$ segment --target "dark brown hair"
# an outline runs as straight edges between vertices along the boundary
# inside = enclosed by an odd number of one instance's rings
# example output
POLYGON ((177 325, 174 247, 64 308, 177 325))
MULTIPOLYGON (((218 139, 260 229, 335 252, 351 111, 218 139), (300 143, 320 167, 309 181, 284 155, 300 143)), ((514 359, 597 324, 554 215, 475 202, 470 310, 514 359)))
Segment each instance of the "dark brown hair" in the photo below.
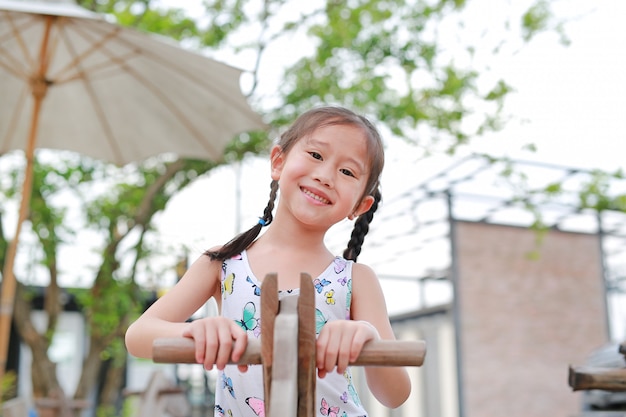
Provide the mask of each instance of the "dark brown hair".
MULTIPOLYGON (((361 128, 366 135, 368 144, 369 174, 361 200, 368 195, 374 196, 374 202, 369 210, 358 217, 356 221, 349 242, 342 256, 346 259, 356 261, 374 215, 382 198, 380 190, 380 177, 384 164, 384 153, 382 141, 378 131, 369 120, 345 108, 332 106, 316 108, 308 111, 301 115, 286 132, 282 134, 277 144, 285 155, 289 152, 295 143, 302 138, 311 134, 317 129, 325 126, 336 125, 349 125, 361 128)), ((251 245, 258 236, 263 226, 271 224, 273 217, 272 213, 278 191, 278 181, 272 180, 270 187, 270 194, 269 201, 259 222, 249 230, 240 234, 216 251, 208 251, 204 253, 214 260, 224 260, 240 253, 251 245)))

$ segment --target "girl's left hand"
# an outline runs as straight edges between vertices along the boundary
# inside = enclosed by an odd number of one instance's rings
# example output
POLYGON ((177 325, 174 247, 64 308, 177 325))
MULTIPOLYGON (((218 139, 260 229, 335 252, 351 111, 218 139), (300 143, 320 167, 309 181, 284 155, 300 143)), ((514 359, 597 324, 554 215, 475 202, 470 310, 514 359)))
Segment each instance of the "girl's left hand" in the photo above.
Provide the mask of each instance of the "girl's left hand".
POLYGON ((336 320, 325 323, 317 339, 316 346, 316 366, 318 370, 318 376, 322 378, 336 367, 338 373, 341 374, 346 370, 350 362, 354 362, 358 358, 363 346, 367 341, 380 339, 378 332, 374 326, 368 322, 363 321, 343 320, 336 320))

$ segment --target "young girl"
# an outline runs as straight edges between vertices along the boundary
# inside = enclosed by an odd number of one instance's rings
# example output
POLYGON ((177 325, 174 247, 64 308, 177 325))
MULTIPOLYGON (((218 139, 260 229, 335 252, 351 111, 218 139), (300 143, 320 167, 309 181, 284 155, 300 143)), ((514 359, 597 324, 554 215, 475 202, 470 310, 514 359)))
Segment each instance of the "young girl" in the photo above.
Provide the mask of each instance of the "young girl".
MULTIPOLYGON (((220 247, 212 248, 195 261, 177 284, 150 307, 126 332, 126 345, 131 355, 150 359, 154 338, 183 336, 194 339, 196 360, 210 370, 215 365, 219 371, 215 403, 215 416, 251 417, 263 415, 263 387, 261 366, 226 365, 229 360, 238 361, 244 351, 248 338, 260 337, 260 287, 267 273, 277 273, 280 298, 296 292, 302 271, 314 277, 317 328, 316 361, 318 375, 316 399, 320 416, 354 417, 367 415, 352 383, 348 363, 357 358, 365 342, 375 339, 395 339, 387 315, 384 297, 375 273, 369 267, 355 262, 381 197, 379 180, 384 161, 383 147, 378 131, 368 120, 341 107, 324 107, 311 110, 299 117, 271 150, 271 189, 269 202, 257 225, 220 247), (334 256, 323 243, 328 228, 346 218, 356 221, 343 257, 334 256), (189 323, 184 322, 212 296, 220 308, 220 316, 200 319, 189 323), (260 237, 261 228, 272 224, 260 237), (280 190, 276 213, 272 214, 280 190)), ((392 408, 400 406, 410 394, 410 382, 405 368, 385 367, 367 367, 365 371, 368 387, 381 403, 392 408)))

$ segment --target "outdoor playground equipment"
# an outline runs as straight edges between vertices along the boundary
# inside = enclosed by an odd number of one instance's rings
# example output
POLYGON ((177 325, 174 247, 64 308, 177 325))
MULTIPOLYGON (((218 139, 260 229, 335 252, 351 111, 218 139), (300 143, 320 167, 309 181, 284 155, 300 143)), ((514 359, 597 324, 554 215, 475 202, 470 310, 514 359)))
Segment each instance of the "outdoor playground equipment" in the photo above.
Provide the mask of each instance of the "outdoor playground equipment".
MULTIPOLYGON (((290 295, 279 300, 277 278, 277 274, 268 274, 263 281, 261 293, 261 335, 260 342, 254 339, 249 340, 245 353, 237 363, 241 364, 263 364, 263 371, 265 399, 265 416, 269 417, 282 415, 305 417, 315 417, 315 386, 316 382, 315 351, 315 297, 311 276, 302 272, 300 279, 300 295, 290 295)), ((426 352, 425 341, 381 341, 366 342, 358 359, 350 365, 365 366, 419 366, 423 364, 426 352)), ((188 338, 165 338, 155 340, 153 347, 153 360, 158 363, 195 363, 194 342, 188 338)))

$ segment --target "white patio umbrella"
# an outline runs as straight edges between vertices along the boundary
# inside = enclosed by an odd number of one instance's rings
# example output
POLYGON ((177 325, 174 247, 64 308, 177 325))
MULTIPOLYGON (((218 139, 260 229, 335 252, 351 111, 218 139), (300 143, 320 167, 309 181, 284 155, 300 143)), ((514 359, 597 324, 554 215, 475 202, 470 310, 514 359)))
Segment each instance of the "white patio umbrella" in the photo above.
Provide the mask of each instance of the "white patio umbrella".
POLYGON ((14 263, 21 227, 26 215, 32 188, 32 165, 35 148, 49 148, 75 151, 87 156, 121 165, 163 153, 174 153, 180 156, 216 160, 220 158, 227 143, 238 133, 264 127, 260 117, 252 111, 239 87, 240 70, 181 48, 172 42, 111 23, 101 16, 78 6, 72 1, 30 1, 0 0, 0 156, 9 150, 24 150, 27 164, 16 231, 6 256, 0 303, 0 379, 5 371, 10 326, 15 290, 14 263))

